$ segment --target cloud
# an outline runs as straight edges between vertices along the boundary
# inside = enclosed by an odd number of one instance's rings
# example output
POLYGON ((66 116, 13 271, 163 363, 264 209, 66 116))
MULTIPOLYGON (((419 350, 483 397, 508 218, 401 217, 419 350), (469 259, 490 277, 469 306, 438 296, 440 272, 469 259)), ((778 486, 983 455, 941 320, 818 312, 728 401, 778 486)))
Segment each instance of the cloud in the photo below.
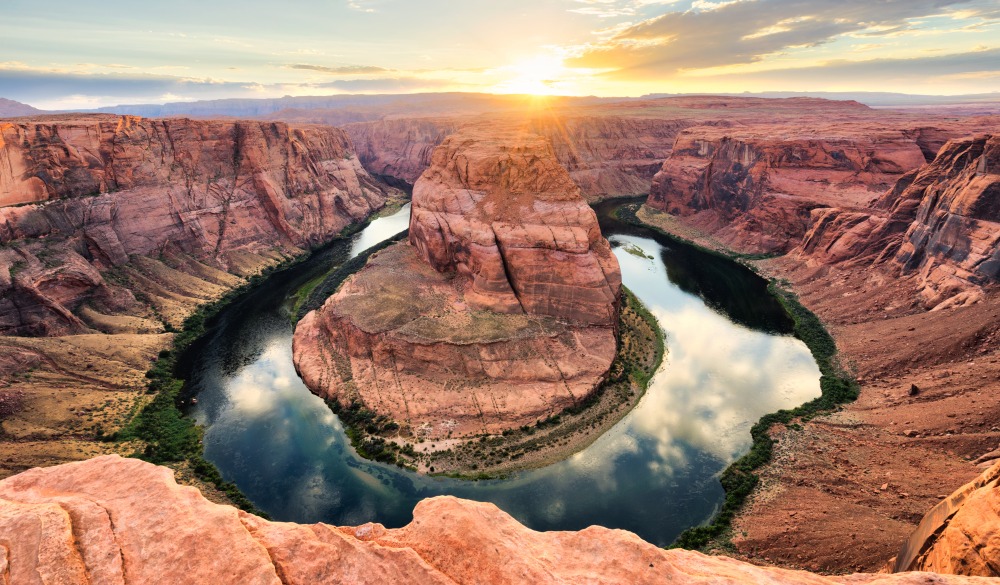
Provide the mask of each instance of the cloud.
POLYGON ((961 79, 989 79, 997 77, 1000 66, 1000 47, 968 52, 908 58, 883 58, 855 61, 843 60, 828 61, 816 66, 778 69, 756 72, 729 74, 723 75, 727 80, 785 82, 790 85, 794 83, 798 87, 823 87, 832 79, 849 79, 853 85, 861 86, 872 83, 928 82, 938 78, 961 79))
POLYGON ((402 77, 398 78, 357 79, 345 80, 338 80, 329 82, 314 84, 314 87, 335 89, 346 92, 410 92, 418 90, 432 90, 454 85, 452 81, 425 79, 410 77, 402 77))
POLYGON ((318 83, 267 83, 220 81, 160 75, 118 73, 86 74, 30 69, 17 64, 0 64, 0 85, 4 97, 46 109, 71 109, 90 108, 119 104, 161 104, 166 102, 221 99, 226 98, 269 98, 287 95, 324 95, 334 93, 369 93, 373 92, 406 93, 424 90, 431 91, 454 84, 450 81, 415 77, 404 77, 361 79, 342 79, 318 83))
POLYGON ((845 0, 838 2, 810 0, 744 0, 713 2, 697 0, 690 10, 674 11, 646 20, 619 32, 611 38, 584 48, 579 55, 566 63, 570 66, 607 69, 611 76, 633 77, 640 74, 670 77, 684 70, 753 63, 775 53, 793 48, 819 45, 849 33, 873 37, 897 34, 911 25, 910 19, 940 14, 959 4, 969 4, 968 0, 908 0, 904 2, 883 2, 868 0, 845 0))
POLYGON ((354 65, 331 67, 306 64, 291 64, 286 67, 299 70, 306 70, 319 72, 338 75, 357 75, 389 72, 390 70, 381 67, 368 65, 354 65))

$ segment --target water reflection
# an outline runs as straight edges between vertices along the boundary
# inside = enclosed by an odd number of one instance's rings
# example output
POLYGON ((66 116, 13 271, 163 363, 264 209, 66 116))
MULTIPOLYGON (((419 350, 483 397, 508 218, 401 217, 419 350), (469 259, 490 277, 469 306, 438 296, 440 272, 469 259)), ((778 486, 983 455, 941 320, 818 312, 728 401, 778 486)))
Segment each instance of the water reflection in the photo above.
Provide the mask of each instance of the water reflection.
MULTIPOLYGON (((534 529, 579 529, 595 524, 631 530, 653 543, 668 544, 682 529, 708 519, 722 499, 716 475, 750 445, 749 428, 762 414, 801 403, 819 394, 819 372, 803 344, 794 338, 767 333, 786 326, 765 314, 773 310, 773 300, 761 296, 762 284, 741 285, 747 274, 727 275, 727 283, 690 281, 683 289, 669 280, 671 262, 691 262, 676 245, 669 248, 649 234, 612 223, 603 227, 614 244, 626 284, 654 312, 666 332, 669 355, 643 400, 625 419, 583 451, 562 462, 506 480, 474 483, 423 477, 356 457, 335 415, 302 385, 291 364, 291 325, 281 306, 298 284, 329 269, 329 262, 310 261, 243 300, 222 315, 191 368, 190 379, 200 395, 194 415, 206 427, 205 454, 260 507, 279 520, 353 525, 374 520, 394 527, 409 521, 414 503, 425 497, 445 493, 476 500, 492 501, 534 529), (728 311, 725 297, 718 290, 749 296, 733 300, 742 322, 762 322, 756 329, 735 323, 728 311), (650 257, 629 254, 623 244, 650 257), (751 312, 756 304, 764 314, 751 312)), ((375 221, 352 242, 351 256, 407 227, 408 207, 393 216, 375 221)))

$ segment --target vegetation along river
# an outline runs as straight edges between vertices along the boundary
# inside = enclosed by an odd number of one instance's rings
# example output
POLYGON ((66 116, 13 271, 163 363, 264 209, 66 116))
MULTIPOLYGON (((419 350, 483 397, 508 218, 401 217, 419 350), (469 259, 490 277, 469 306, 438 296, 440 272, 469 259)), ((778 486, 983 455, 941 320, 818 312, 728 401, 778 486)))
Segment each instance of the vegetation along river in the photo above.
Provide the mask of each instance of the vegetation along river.
POLYGON ((394 528, 409 522, 414 505, 423 498, 444 494, 494 503, 534 530, 577 530, 593 524, 630 530, 653 543, 667 546, 683 529, 705 522, 723 502, 718 474, 750 447, 750 427, 764 414, 798 405, 819 395, 819 371, 805 344, 790 335, 792 322, 766 288, 766 282, 742 266, 615 219, 612 212, 622 202, 607 202, 597 207, 603 233, 611 241, 622 268, 623 281, 654 314, 665 332, 668 355, 637 408, 593 444, 562 462, 500 480, 475 481, 430 477, 362 459, 354 452, 337 416, 304 386, 293 368, 291 312, 297 291, 338 264, 408 227, 409 206, 373 222, 363 231, 274 276, 224 309, 213 323, 207 336, 183 362, 182 372, 198 399, 190 414, 205 428, 204 454, 260 508, 277 520, 355 525, 373 520, 394 528))

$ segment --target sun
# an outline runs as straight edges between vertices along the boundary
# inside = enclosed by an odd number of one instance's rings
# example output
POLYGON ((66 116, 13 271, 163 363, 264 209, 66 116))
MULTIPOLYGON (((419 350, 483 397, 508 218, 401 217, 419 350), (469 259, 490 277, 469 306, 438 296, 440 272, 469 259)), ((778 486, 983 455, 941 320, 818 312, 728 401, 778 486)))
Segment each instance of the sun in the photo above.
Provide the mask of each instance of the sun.
POLYGON ((495 88, 496 93, 542 95, 551 95, 556 92, 554 85, 560 81, 560 77, 567 72, 562 58, 554 55, 540 55, 499 69, 498 73, 505 74, 506 78, 497 84, 495 88))

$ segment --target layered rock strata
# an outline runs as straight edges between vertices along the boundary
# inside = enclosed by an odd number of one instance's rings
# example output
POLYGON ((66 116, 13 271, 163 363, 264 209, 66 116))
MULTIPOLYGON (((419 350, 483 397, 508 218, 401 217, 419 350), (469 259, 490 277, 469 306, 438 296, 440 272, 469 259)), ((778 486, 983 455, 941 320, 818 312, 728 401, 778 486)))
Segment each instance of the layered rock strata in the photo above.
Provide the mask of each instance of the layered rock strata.
POLYGON ((294 342, 295 363, 306 384, 316 393, 346 406, 355 401, 406 426, 418 435, 436 437, 491 433, 536 422, 584 399, 600 384, 614 359, 621 278, 618 264, 578 188, 555 159, 549 143, 536 134, 469 130, 450 137, 435 151, 432 164, 415 186, 409 240, 379 253, 318 310, 306 315, 297 327, 294 342))
POLYGON ((868 210, 822 209, 813 212, 812 225, 801 246, 803 256, 825 263, 881 264, 903 275, 913 275, 919 282, 921 303, 927 308, 939 308, 973 302, 983 297, 982 287, 1000 279, 1000 138, 985 135, 949 141, 931 163, 904 176, 868 210))
POLYGON ((817 208, 863 206, 893 184, 900 176, 922 165, 925 159, 917 142, 898 131, 852 128, 847 136, 833 132, 786 136, 779 126, 763 133, 699 127, 686 130, 680 134, 671 154, 653 180, 648 203, 653 208, 687 218, 688 222, 710 232, 723 244, 743 251, 761 253, 786 252, 800 242, 810 224, 810 212, 817 208))
MULTIPOLYGON (((81 315, 88 310, 107 315, 134 312, 136 283, 122 286, 108 280, 109 271, 136 266, 135 258, 150 258, 162 265, 127 280, 160 281, 168 289, 193 277, 206 282, 204 294, 211 298, 215 287, 232 286, 232 274, 243 275, 286 256, 320 244, 383 205, 388 189, 371 178, 352 154, 346 134, 334 128, 288 126, 280 123, 191 121, 182 119, 152 120, 130 117, 93 116, 80 118, 56 117, 0 124, 0 267, 0 333, 53 335, 86 332, 95 324, 81 315)), ((160 313, 170 313, 171 293, 163 292, 160 313)))
POLYGON ((927 513, 911 536, 904 544, 891 566, 894 571, 934 571, 952 574, 1000 578, 1000 464, 995 464, 976 479, 961 487, 927 513))
POLYGON ((539 134, 551 141, 556 159, 565 167, 585 198, 592 201, 611 196, 634 196, 648 193, 652 179, 670 153, 677 133, 695 123, 687 120, 631 118, 622 116, 578 116, 553 114, 545 117, 516 118, 508 121, 494 120, 487 122, 473 118, 408 118, 345 125, 344 129, 350 136, 366 169, 376 174, 392 176, 413 183, 431 164, 431 153, 445 138, 462 127, 484 125, 494 127, 498 124, 539 134))
POLYGON ((290 585, 349 583, 481 584, 520 583, 629 583, 731 584, 758 583, 825 585, 835 583, 914 584, 931 582, 945 584, 986 583, 972 578, 921 573, 824 577, 804 572, 759 567, 723 557, 711 557, 690 551, 660 549, 625 531, 594 527, 577 532, 536 532, 528 529, 493 505, 443 497, 424 500, 415 507, 413 522, 399 529, 387 529, 378 523, 347 527, 270 522, 230 507, 209 502, 194 488, 177 486, 170 470, 133 459, 106 456, 84 462, 32 470, 0 482, 0 570, 4 583, 23 585, 58 584, 223 583, 290 585))

